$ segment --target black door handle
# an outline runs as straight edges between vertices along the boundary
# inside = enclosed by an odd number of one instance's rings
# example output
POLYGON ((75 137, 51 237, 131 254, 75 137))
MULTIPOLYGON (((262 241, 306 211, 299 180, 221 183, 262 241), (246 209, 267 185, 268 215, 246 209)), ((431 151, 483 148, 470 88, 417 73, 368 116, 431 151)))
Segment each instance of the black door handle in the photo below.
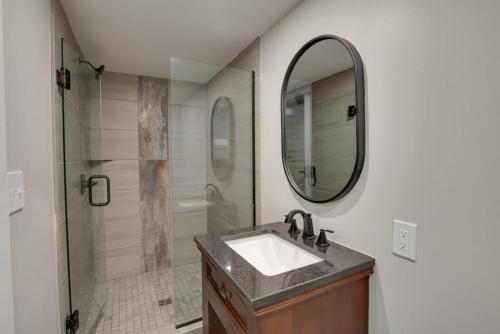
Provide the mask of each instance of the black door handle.
POLYGON ((89 204, 92 206, 105 206, 109 204, 111 200, 110 189, 110 179, 108 176, 104 175, 94 175, 89 178, 88 182, 89 194, 89 204), (104 179, 106 182, 106 201, 104 202, 94 202, 93 198, 93 194, 92 187, 98 184, 98 181, 93 180, 104 179))

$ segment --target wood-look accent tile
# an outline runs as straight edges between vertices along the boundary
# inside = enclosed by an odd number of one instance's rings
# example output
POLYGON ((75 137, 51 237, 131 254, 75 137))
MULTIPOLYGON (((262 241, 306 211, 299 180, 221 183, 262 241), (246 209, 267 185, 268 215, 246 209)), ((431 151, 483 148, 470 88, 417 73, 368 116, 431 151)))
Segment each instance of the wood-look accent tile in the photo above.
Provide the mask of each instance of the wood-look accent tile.
POLYGON ((138 80, 139 134, 139 155, 141 159, 150 160, 164 160, 168 159, 168 89, 168 80, 156 78, 144 77, 139 77, 138 80))
POLYGON ((142 266, 144 271, 147 272, 170 266, 171 261, 169 249, 170 231, 168 206, 169 200, 169 170, 168 161, 164 160, 156 161, 141 160, 139 165, 140 183, 140 213, 142 229, 142 266))

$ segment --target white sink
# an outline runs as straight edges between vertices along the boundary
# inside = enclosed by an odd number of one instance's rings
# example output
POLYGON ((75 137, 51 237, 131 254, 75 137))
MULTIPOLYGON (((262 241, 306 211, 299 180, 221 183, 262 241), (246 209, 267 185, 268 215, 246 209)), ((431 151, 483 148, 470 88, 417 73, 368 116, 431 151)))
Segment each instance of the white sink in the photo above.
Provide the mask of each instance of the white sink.
POLYGON ((323 261, 323 259, 301 248, 296 246, 277 236, 272 233, 266 233, 258 235, 232 240, 225 241, 226 244, 264 275, 269 276, 273 276, 278 274, 323 261))

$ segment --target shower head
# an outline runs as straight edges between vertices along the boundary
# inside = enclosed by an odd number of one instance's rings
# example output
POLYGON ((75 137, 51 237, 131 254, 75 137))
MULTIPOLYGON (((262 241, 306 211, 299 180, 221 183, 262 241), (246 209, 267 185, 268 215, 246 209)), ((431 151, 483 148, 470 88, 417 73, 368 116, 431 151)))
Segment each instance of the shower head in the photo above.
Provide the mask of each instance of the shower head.
POLYGON ((100 75, 102 75, 104 71, 105 67, 105 65, 103 65, 99 66, 96 70, 96 72, 100 75))
POLYGON ((299 105, 300 105, 304 104, 304 100, 305 100, 303 93, 302 95, 299 95, 295 96, 295 102, 299 105))
POLYGON ((83 64, 82 63, 89 65, 94 71, 96 71, 97 76, 98 75, 102 75, 104 71, 105 67, 106 66, 102 65, 97 68, 91 63, 88 61, 82 58, 79 58, 79 64, 83 64))

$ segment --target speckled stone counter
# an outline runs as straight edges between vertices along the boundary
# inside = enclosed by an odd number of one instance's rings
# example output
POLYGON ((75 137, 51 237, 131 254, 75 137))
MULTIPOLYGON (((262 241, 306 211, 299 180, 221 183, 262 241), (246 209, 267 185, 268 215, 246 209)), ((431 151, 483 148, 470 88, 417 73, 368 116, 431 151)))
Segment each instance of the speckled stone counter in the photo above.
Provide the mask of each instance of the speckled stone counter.
POLYGON ((282 223, 273 223, 249 228, 233 230, 224 235, 210 234, 195 237, 194 239, 202 253, 217 266, 220 271, 225 273, 239 290, 245 302, 253 308, 260 308, 301 294, 373 267, 376 259, 330 241, 330 247, 319 248, 314 244, 315 240, 306 241, 301 238, 301 234, 294 237, 287 233, 289 225, 282 223), (262 274, 228 246, 225 241, 259 234, 272 231, 288 241, 324 259, 324 261, 273 276, 266 276, 262 274))

